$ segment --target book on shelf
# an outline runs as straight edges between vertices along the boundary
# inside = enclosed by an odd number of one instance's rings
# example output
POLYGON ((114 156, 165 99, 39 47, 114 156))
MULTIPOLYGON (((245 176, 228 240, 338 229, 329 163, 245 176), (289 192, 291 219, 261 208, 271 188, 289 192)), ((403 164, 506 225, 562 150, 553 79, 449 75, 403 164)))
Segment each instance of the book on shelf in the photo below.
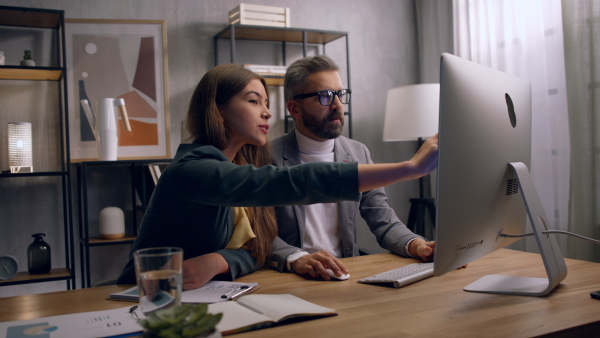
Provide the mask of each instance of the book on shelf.
POLYGON ((284 84, 284 78, 282 77, 275 77, 263 76, 267 85, 270 86, 283 86, 284 84))
POLYGON ((240 297, 237 301, 208 304, 208 311, 212 313, 223 313, 223 317, 217 325, 217 329, 224 335, 265 328, 276 325, 287 324, 290 320, 305 319, 312 319, 329 316, 333 316, 337 315, 335 310, 317 305, 290 294, 253 294, 240 297))
POLYGON ((158 182, 159 177, 160 179, 161 174, 161 170, 158 164, 148 164, 147 166, 155 186, 158 182))
POLYGON ((287 66, 268 65, 248 64, 244 64, 243 66, 247 69, 248 69, 260 75, 266 74, 264 75, 280 76, 284 76, 287 70, 287 66))
POLYGON ((161 175, 163 168, 162 170, 161 166, 165 167, 168 164, 164 163, 149 163, 139 166, 132 166, 129 168, 135 189, 141 202, 141 200, 144 194, 141 192, 145 191, 145 201, 146 205, 148 204, 151 196, 161 175))

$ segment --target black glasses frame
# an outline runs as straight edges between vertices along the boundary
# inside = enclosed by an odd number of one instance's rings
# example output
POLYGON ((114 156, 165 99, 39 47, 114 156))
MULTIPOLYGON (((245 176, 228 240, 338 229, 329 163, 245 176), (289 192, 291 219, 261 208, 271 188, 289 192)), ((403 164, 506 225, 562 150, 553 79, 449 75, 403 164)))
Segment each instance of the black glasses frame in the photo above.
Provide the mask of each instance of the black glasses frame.
POLYGON ((324 106, 330 106, 334 101, 336 94, 340 100, 341 104, 349 104, 352 91, 351 89, 342 89, 338 91, 326 90, 316 92, 296 95, 291 99, 294 100, 301 99, 314 96, 318 96, 320 104, 324 106), (326 102, 332 100, 328 104, 326 102))

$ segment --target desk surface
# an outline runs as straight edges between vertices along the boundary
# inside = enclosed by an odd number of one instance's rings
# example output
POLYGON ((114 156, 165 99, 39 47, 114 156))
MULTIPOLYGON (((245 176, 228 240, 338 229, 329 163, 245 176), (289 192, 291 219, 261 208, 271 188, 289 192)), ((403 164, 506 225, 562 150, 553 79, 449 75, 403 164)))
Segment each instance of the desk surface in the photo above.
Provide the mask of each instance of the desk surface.
MULTIPOLYGON (((440 332, 447 336, 535 336, 555 333, 554 336, 597 335, 600 330, 600 301, 591 298, 589 292, 600 289, 600 264, 567 259, 568 276, 558 287, 545 297, 532 297, 486 294, 464 292, 462 288, 486 274, 502 274, 535 277, 546 277, 540 255, 503 249, 469 264, 468 268, 454 271, 440 277, 434 277, 399 289, 356 283, 358 279, 414 262, 391 254, 382 254, 342 259, 351 272, 350 280, 327 282, 307 279, 291 273, 281 273, 271 270, 261 270, 236 280, 246 282, 258 282, 262 286, 256 293, 289 293, 323 306, 336 309, 338 316, 317 319, 238 334, 234 337, 359 336, 439 336, 440 332)), ((71 313, 109 309, 127 306, 126 302, 112 301, 104 299, 110 293, 123 290, 128 286, 108 286, 49 293, 0 298, 0 321, 21 320, 71 313)))

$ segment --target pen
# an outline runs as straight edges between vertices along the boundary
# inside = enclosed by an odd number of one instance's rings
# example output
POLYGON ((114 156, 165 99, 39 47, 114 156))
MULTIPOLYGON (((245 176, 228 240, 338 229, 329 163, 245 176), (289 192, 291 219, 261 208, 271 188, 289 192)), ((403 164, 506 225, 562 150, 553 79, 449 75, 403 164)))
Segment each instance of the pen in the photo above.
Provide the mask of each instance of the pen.
POLYGON ((135 312, 138 307, 138 305, 134 305, 136 306, 131 307, 129 311, 132 315, 139 319, 139 318, 136 312, 135 312))
POLYGON ((252 289, 251 287, 247 286, 242 286, 238 292, 228 296, 227 299, 227 300, 231 300, 240 296, 247 292, 251 291, 252 289))
POLYGON ((224 299, 230 300, 244 293, 249 290, 250 290, 250 287, 246 285, 243 285, 238 288, 231 289, 230 291, 225 294, 222 295, 221 298, 224 299))

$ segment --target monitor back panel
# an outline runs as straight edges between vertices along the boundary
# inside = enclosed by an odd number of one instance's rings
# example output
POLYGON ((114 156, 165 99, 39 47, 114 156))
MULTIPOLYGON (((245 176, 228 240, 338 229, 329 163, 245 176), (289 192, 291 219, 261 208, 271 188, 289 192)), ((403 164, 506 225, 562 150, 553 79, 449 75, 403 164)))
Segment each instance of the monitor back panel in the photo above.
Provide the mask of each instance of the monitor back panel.
POLYGON ((529 169, 531 154, 531 87, 529 82, 445 53, 441 59, 440 90, 439 141, 435 260, 435 275, 441 275, 516 241, 516 239, 499 238, 498 233, 520 234, 525 231, 526 211, 514 175, 507 165, 511 162, 523 162, 529 169), (510 98, 515 113, 511 115, 506 93, 510 98))

